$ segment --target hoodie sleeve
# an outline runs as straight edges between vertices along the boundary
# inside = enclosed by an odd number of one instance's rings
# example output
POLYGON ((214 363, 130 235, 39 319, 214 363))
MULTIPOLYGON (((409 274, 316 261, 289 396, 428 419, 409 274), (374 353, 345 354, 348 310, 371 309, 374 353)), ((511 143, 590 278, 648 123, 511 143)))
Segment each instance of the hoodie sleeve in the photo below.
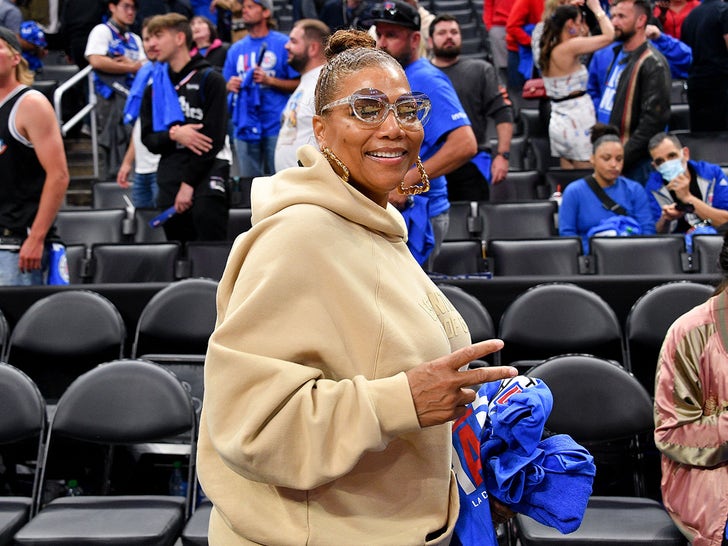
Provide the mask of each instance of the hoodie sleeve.
MULTIPOLYGON (((420 430, 406 375, 402 371, 383 377, 354 371, 378 362, 383 325, 372 310, 374 276, 359 273, 370 264, 342 264, 341 233, 331 237, 339 224, 312 217, 280 223, 270 217, 261 235, 256 227, 236 241, 218 291, 218 322, 209 344, 205 368, 205 395, 203 419, 214 449, 229 468, 251 480, 305 491, 326 484, 350 472, 367 451, 382 451, 396 436, 420 430)), ((399 371, 420 363, 403 361, 397 363, 399 371)))

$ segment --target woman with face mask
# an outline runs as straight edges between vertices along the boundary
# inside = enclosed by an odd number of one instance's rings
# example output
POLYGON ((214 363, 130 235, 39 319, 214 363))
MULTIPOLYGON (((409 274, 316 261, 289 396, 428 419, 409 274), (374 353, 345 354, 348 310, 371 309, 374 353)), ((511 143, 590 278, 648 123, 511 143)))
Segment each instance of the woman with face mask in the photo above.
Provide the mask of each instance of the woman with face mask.
POLYGON ((652 159, 652 164, 656 171, 651 174, 645 186, 652 196, 651 206, 657 219, 656 226, 657 233, 688 233, 699 227, 713 226, 717 227, 728 222, 728 179, 720 166, 701 161, 690 160, 690 149, 682 146, 677 136, 661 132, 654 136, 647 145, 652 159))

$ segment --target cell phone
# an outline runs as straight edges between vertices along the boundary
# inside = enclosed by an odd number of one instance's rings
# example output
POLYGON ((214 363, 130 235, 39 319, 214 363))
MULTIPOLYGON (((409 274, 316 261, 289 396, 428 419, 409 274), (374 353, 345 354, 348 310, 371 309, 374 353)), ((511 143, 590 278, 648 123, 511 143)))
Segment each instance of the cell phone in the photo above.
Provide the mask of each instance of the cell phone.
POLYGON ((678 200, 675 204, 675 209, 678 211, 685 213, 693 213, 695 209, 694 210, 694 205, 690 204, 686 204, 679 201, 678 200))

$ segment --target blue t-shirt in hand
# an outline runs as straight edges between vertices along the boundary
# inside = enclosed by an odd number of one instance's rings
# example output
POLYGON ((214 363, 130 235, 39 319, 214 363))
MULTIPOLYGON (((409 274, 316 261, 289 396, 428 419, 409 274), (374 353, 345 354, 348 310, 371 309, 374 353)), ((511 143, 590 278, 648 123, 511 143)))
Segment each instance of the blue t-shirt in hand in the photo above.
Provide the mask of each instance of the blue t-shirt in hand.
MULTIPOLYGON (((435 67, 427 59, 419 59, 406 66, 405 72, 412 91, 418 91, 427 94, 431 101, 432 106, 429 119, 424 128, 425 135, 420 151, 420 157, 424 161, 433 156, 440 148, 449 132, 462 126, 471 124, 450 81, 444 73, 435 67)), ((447 184, 445 176, 430 178, 430 190, 423 195, 429 199, 429 213, 430 217, 436 216, 448 210, 449 204, 447 193, 447 184)))
MULTIPOLYGON (((564 190, 561 205, 559 209, 559 235, 564 236, 578 236, 582 237, 584 253, 588 253, 589 249, 587 234, 591 228, 597 225, 610 216, 616 216, 614 212, 607 210, 583 177, 569 184, 564 190)), ((604 189, 605 193, 614 201, 623 206, 628 215, 636 220, 639 224, 643 235, 655 234, 655 226, 656 220, 650 206, 650 196, 642 185, 632 180, 620 176, 614 184, 604 189)))
MULTIPOLYGON (((285 46, 288 39, 286 35, 276 31, 271 31, 264 37, 254 38, 249 35, 232 45, 228 51, 223 69, 223 76, 226 81, 235 76, 244 78, 245 73, 259 65, 271 76, 280 79, 297 79, 300 75, 287 64, 288 55, 285 46), (262 59, 258 58, 263 53, 262 59)), ((260 128, 260 133, 257 138, 277 135, 280 129, 281 115, 290 94, 271 87, 257 84, 252 85, 259 85, 259 102, 258 111, 250 117, 259 118, 260 128)), ((241 90, 239 96, 245 95, 241 90)), ((249 108, 255 107, 249 104, 249 108)))

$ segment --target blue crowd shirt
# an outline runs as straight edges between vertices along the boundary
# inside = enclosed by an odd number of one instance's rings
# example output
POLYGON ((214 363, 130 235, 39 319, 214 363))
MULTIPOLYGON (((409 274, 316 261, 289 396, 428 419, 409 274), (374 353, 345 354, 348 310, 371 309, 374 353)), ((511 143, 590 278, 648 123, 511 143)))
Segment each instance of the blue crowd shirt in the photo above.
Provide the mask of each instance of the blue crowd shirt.
MULTIPOLYGON (((607 210, 583 177, 567 185, 563 193, 562 201, 559 211, 559 235, 564 236, 578 236, 582 237, 584 248, 588 248, 587 234, 591 228, 599 224, 608 217, 617 215, 614 212, 607 210)), ((635 181, 620 176, 612 186, 604 188, 605 193, 614 201, 623 206, 628 215, 636 220, 640 225, 643 235, 655 234, 655 225, 657 218, 654 217, 650 204, 651 197, 642 185, 635 181)))
MULTIPOLYGON (((228 51, 223 69, 223 76, 226 81, 235 76, 243 78, 245 73, 259 65, 264 69, 269 76, 281 79, 295 79, 299 77, 298 73, 287 64, 288 53, 284 47, 288 40, 286 35, 276 31, 271 31, 264 37, 254 38, 249 35, 233 44, 228 51), (264 57, 259 59, 261 51, 264 57)), ((260 85, 260 103, 259 110, 255 115, 260 118, 261 130, 259 137, 276 136, 280 130, 281 116, 290 94, 273 88, 274 87, 260 85)), ((232 97, 234 101, 238 97, 232 97)))
POLYGON ((626 66, 629 54, 622 49, 612 64, 612 68, 606 80, 603 92, 597 110, 597 121, 608 125, 614 104, 616 93, 620 78, 626 66))
MULTIPOLYGON (((432 106, 429 119, 424 128, 425 135, 420 151, 420 157, 424 161, 433 156, 441 147, 448 133, 462 126, 471 125, 470 121, 449 79, 444 73, 435 67, 427 59, 419 59, 406 66, 405 72, 412 90, 426 93, 431 100, 432 106)), ((430 218, 449 210, 449 203, 447 193, 447 184, 445 176, 430 178, 430 189, 424 196, 428 198, 429 212, 430 218)))

